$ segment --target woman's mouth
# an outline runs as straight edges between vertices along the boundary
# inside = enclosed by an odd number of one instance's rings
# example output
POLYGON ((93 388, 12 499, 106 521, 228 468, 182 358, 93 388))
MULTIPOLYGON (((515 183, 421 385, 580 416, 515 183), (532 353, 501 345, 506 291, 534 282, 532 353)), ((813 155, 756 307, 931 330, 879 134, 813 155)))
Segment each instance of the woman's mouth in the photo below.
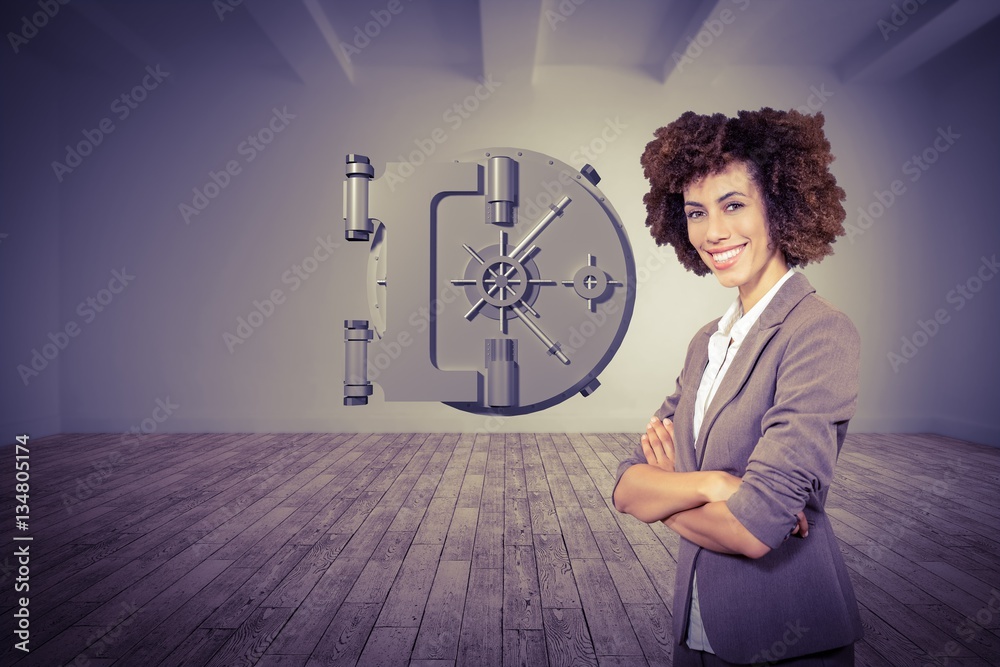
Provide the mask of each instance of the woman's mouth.
POLYGON ((738 260, 744 249, 746 245, 745 244, 719 252, 708 252, 712 257, 714 266, 716 270, 724 270, 733 266, 738 260))

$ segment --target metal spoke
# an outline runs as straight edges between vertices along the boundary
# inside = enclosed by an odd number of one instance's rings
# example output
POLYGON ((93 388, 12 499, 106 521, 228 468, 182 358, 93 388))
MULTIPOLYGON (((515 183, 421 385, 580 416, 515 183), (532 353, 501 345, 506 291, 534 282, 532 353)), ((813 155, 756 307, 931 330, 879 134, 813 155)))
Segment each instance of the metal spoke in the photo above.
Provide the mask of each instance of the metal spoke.
POLYGON ((554 355, 564 364, 569 364, 570 360, 560 349, 558 343, 554 342, 525 314, 515 305, 511 306, 513 312, 540 341, 546 346, 549 353, 554 355))
POLYGON ((514 249, 511 253, 510 256, 516 259, 521 252, 560 214, 572 200, 569 196, 565 196, 553 205, 551 209, 522 240, 514 249))
MULTIPOLYGON (((485 266, 485 260, 474 250, 467 244, 463 244, 463 248, 477 261, 481 264, 485 266)), ((489 268, 490 273, 495 277, 499 275, 491 268, 489 268)))
POLYGON ((465 319, 470 320, 474 317, 479 310, 486 304, 485 298, 481 298, 464 316, 465 319))

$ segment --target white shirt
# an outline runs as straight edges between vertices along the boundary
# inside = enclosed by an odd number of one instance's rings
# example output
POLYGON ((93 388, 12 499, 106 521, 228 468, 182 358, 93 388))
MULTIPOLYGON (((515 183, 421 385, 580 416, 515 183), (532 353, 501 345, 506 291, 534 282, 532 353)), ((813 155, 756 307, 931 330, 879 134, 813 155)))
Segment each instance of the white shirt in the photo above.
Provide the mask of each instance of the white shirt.
MULTIPOLYGON (((738 295, 719 322, 718 329, 711 337, 708 345, 709 359, 697 392, 693 426, 694 440, 696 448, 701 426, 707 410, 745 337, 782 285, 795 273, 791 267, 752 308, 747 314, 743 313, 741 300, 738 295)), ((697 585, 697 573, 692 581, 692 596, 687 643, 689 648, 713 653, 702 622, 697 585)))

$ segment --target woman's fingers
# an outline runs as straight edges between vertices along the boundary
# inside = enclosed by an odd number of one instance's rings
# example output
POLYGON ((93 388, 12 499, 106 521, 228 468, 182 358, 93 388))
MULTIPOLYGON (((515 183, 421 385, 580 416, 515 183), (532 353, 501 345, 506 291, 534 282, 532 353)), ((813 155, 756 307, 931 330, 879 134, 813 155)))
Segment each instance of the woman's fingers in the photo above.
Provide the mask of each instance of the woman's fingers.
POLYGON ((645 436, 643 436, 644 442, 644 450, 647 455, 647 463, 658 466, 661 465, 666 457, 661 443, 656 433, 648 426, 647 431, 645 436))
POLYGON ((793 529, 792 534, 797 535, 803 538, 807 537, 809 528, 807 519, 803 511, 801 511, 796 514, 797 521, 796 525, 793 529))
POLYGON ((671 460, 674 460, 674 425, 670 419, 661 422, 667 435, 665 442, 665 446, 669 446, 669 451, 671 460))
POLYGON ((662 423, 654 417, 647 425, 646 434, 641 437, 642 448, 648 464, 671 470, 673 469, 674 457, 674 451, 672 435, 662 423))
POLYGON ((652 431, 656 436, 665 457, 672 461, 674 461, 673 423, 669 420, 661 421, 654 416, 648 425, 647 432, 652 431))
POLYGON ((650 444, 648 434, 641 435, 641 443, 644 455, 645 455, 647 464, 654 465, 656 464, 656 457, 650 444))

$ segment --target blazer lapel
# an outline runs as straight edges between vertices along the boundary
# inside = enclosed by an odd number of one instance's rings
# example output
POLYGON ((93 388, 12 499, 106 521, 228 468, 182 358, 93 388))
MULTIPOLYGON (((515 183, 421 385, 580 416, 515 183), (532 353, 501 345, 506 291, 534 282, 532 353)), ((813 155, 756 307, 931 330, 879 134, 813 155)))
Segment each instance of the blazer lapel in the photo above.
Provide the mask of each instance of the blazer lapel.
MULTIPOLYGON (((803 274, 795 272, 778 291, 747 334, 706 411, 699 433, 697 448, 698 457, 696 469, 700 469, 704 459, 707 436, 719 414, 737 395, 748 379, 766 345, 779 330, 782 323, 790 311, 804 298, 815 290, 803 274)), ((707 341, 705 355, 707 361, 707 341)))

